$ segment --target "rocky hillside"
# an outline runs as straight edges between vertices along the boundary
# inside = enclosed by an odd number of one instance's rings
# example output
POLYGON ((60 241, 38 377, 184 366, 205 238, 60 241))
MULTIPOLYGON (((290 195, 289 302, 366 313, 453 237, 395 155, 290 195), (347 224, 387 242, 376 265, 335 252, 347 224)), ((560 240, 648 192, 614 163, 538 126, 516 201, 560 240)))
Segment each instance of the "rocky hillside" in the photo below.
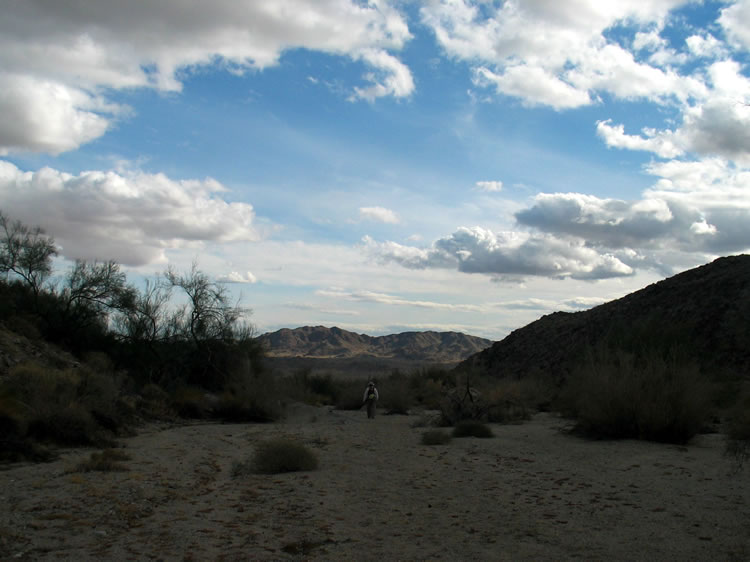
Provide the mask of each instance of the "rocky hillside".
POLYGON ((593 350, 604 344, 632 349, 651 345, 670 346, 684 359, 698 363, 705 374, 726 377, 750 377, 750 255, 719 258, 711 263, 679 274, 624 297, 585 311, 574 313, 553 313, 511 333, 507 337, 461 363, 457 368, 495 377, 522 377, 536 373, 562 380, 593 350))
POLYGON ((292 357, 348 359, 360 357, 390 358, 437 363, 455 363, 482 350, 492 344, 491 340, 453 332, 410 332, 376 337, 350 332, 336 327, 330 328, 318 326, 292 329, 283 329, 260 336, 269 357, 292 357))

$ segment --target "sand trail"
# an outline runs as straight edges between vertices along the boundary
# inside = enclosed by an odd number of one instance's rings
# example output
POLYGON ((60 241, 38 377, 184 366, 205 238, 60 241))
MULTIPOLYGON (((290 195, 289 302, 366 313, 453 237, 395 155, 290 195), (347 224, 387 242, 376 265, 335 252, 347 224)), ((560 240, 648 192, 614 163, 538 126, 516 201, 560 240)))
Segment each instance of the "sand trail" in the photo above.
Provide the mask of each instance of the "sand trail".
POLYGON ((565 421, 545 413, 522 425, 493 425, 494 439, 456 439, 444 446, 424 446, 419 441, 426 428, 413 427, 416 416, 383 416, 369 421, 364 413, 297 406, 284 422, 272 424, 193 424, 167 428, 152 425, 133 438, 121 440, 128 455, 127 472, 69 472, 89 451, 67 451, 58 462, 39 465, 18 465, 0 473, 0 559, 61 560, 543 560, 579 559, 740 560, 750 558, 750 470, 732 474, 732 464, 723 455, 723 441, 719 435, 701 435, 686 447, 631 441, 586 441, 561 432, 565 421), (257 441, 282 436, 301 441, 317 453, 321 467, 313 472, 233 477, 233 465, 248 460, 257 441))

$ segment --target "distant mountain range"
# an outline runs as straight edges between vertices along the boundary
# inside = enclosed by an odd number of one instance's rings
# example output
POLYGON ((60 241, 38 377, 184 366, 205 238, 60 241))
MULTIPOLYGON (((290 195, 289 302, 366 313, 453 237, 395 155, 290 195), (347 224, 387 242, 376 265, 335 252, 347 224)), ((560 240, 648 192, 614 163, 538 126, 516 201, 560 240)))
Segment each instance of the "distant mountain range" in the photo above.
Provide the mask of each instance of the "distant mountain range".
POLYGON ((573 313, 555 312, 514 331, 502 340, 463 361, 457 368, 488 376, 521 378, 534 373, 562 380, 589 354, 602 345, 630 349, 652 347, 669 348, 678 354, 678 359, 697 363, 706 376, 727 378, 750 378, 750 255, 740 255, 716 259, 711 263, 676 275, 621 298, 585 311, 573 313))
POLYGON ((491 340, 455 332, 407 332, 377 337, 354 333, 335 327, 307 326, 293 329, 284 329, 261 335, 259 339, 265 347, 268 356, 274 358, 342 359, 369 358, 404 360, 412 362, 439 363, 456 363, 486 348, 492 344, 491 340))

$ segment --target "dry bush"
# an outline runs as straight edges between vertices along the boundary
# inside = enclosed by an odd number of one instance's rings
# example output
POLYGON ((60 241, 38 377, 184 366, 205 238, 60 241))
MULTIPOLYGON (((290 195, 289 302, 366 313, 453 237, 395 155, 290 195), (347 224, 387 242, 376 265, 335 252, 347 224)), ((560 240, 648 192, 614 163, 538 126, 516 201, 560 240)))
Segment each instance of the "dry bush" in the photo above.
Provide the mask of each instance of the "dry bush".
POLYGON ((343 387, 342 382, 337 380, 330 374, 312 374, 311 368, 303 368, 298 370, 292 375, 284 378, 281 382, 281 391, 284 396, 294 401, 301 402, 312 405, 333 405, 337 403, 343 387))
POLYGON ((363 405, 362 401, 364 390, 367 385, 367 381, 347 381, 341 383, 341 392, 336 403, 336 409, 341 410, 359 410, 363 405))
POLYGON ((171 400, 167 392, 158 385, 150 382, 141 389, 139 399, 136 400, 135 407, 138 414, 148 419, 170 419, 175 417, 176 413, 173 408, 171 400))
POLYGON ((282 396, 273 378, 269 375, 254 373, 234 374, 221 395, 215 409, 215 415, 227 421, 236 422, 272 422, 281 418, 284 413, 282 396))
POLYGON ((127 461, 131 458, 128 454, 120 450, 111 448, 98 452, 93 452, 88 460, 83 461, 76 466, 73 472, 83 472, 100 471, 104 472, 119 471, 128 471, 127 467, 121 464, 121 461, 127 461))
POLYGON ((5 397, 16 404, 22 420, 27 429, 27 437, 64 445, 99 445, 109 443, 111 434, 119 429, 121 423, 117 416, 116 404, 117 398, 117 388, 107 376, 94 373, 84 368, 78 369, 56 370, 33 363, 27 363, 15 366, 3 382, 2 391, 5 397))
POLYGON ((468 420, 463 420, 457 423, 452 432, 453 437, 460 438, 468 437, 487 438, 493 437, 494 435, 490 427, 476 420, 468 420))
POLYGON ((301 471, 311 471, 318 468, 318 460, 315 453, 300 443, 291 440, 278 438, 261 442, 256 445, 254 454, 249 462, 235 466, 232 473, 237 477, 248 473, 273 474, 301 471))
POLYGON ((203 389, 193 386, 184 385, 176 389, 172 398, 172 405, 174 409, 180 417, 192 419, 203 419, 211 417, 213 405, 209 394, 203 389))
POLYGON ((421 441, 423 445, 441 445, 449 443, 452 439, 451 434, 440 430, 430 430, 422 433, 421 441))
POLYGON ((413 406, 413 394, 409 379, 402 375, 398 374, 392 374, 386 381, 383 386, 378 388, 380 396, 378 403, 379 406, 385 409, 387 414, 409 415, 409 411, 413 406))
POLYGON ((750 388, 746 388, 740 395, 733 407, 728 412, 726 427, 726 436, 727 440, 725 453, 731 458, 734 459, 737 469, 741 469, 750 457, 750 388))
POLYGON ((573 374, 560 399, 564 412, 577 420, 577 430, 589 436, 600 438, 636 438, 661 442, 686 443, 704 426, 711 413, 711 388, 701 375, 696 365, 682 363, 677 357, 650 353, 638 355, 621 351, 600 351, 573 374))
POLYGON ((487 405, 487 421, 500 423, 518 421, 530 419, 530 409, 527 405, 525 397, 523 394, 523 382, 518 380, 501 379, 496 381, 483 392, 484 398, 487 405))

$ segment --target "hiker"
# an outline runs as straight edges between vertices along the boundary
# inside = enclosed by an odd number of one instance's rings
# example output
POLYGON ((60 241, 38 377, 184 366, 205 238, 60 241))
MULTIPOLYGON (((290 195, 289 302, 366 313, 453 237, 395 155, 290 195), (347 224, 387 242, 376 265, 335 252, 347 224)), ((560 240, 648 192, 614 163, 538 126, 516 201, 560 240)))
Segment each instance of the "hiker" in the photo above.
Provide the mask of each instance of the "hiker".
POLYGON ((368 419, 373 419, 375 416, 376 407, 376 403, 379 397, 378 391, 373 381, 370 381, 365 391, 363 398, 363 404, 367 403, 367 411, 368 419))

